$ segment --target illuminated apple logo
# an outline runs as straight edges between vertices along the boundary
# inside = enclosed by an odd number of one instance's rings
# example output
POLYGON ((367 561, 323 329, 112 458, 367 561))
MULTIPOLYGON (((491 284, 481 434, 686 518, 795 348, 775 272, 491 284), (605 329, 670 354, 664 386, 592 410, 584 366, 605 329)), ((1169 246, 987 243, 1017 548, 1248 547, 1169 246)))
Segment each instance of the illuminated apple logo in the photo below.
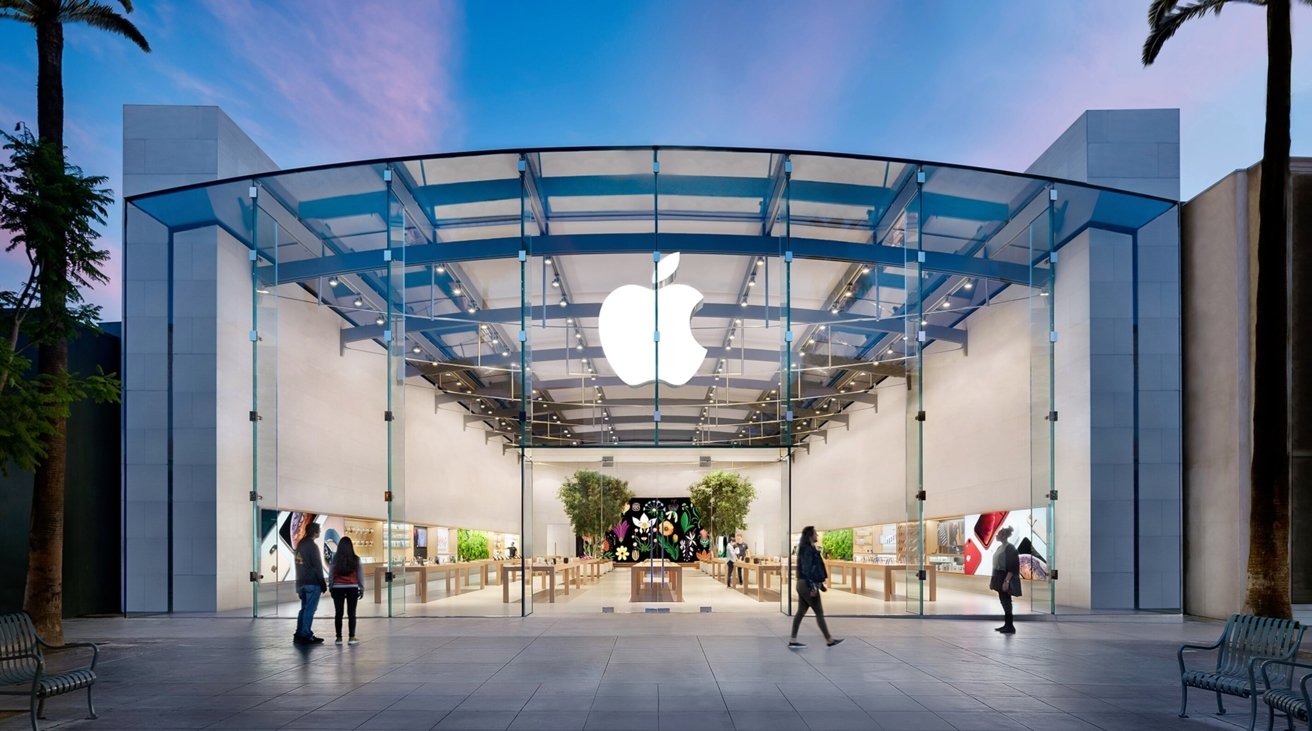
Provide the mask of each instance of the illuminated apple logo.
POLYGON ((697 343, 691 331, 691 318, 701 305, 704 295, 691 286, 672 284, 681 256, 675 253, 660 259, 653 277, 655 289, 629 284, 615 289, 604 299, 599 316, 599 334, 605 357, 621 380, 632 387, 660 380, 668 385, 683 386, 694 376, 708 351, 697 343), (657 370, 657 347, 659 347, 659 374, 657 370), (659 344, 652 337, 658 330, 659 344))

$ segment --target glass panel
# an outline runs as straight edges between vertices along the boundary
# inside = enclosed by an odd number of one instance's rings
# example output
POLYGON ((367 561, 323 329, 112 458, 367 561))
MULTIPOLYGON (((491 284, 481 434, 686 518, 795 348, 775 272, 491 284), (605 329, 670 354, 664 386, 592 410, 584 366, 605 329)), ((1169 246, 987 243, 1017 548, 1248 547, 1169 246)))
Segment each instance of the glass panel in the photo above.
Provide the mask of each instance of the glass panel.
POLYGON ((921 224, 924 198, 920 183, 924 175, 918 174, 917 193, 904 214, 903 232, 906 303, 902 314, 904 329, 902 352, 908 393, 906 403, 906 521, 897 527, 897 560, 901 568, 905 612, 915 614, 924 614, 923 574, 925 549, 924 520, 925 483, 924 478, 924 423, 925 419, 923 351, 924 339, 924 286, 921 224))
POLYGON ((298 601, 294 586, 294 567, 291 542, 282 540, 277 530, 277 511, 262 509, 261 505, 278 506, 278 416, 277 401, 278 379, 278 298, 276 292, 279 228, 261 200, 253 210, 253 257, 251 261, 251 290, 252 374, 251 378, 252 479, 251 490, 258 498, 251 502, 253 546, 252 569, 260 579, 252 585, 255 616, 296 615, 298 601))
POLYGON ((1030 371, 1030 465, 1031 509, 1029 519, 1029 549, 1021 551, 1021 574, 1028 590, 1030 610, 1037 613, 1056 613, 1055 582, 1050 581, 1056 558, 1055 512, 1053 498, 1055 488, 1054 439, 1056 405, 1054 401, 1054 318, 1056 263, 1052 255, 1053 237, 1053 201, 1049 195, 1047 209, 1027 228, 1030 244, 1031 280, 1028 292, 1031 352, 1030 371))
POLYGON ((388 587, 388 616, 404 616, 407 608, 407 585, 425 581, 427 576, 421 567, 417 572, 408 570, 416 567, 413 557, 413 527, 406 522, 405 477, 405 389, 408 365, 408 343, 406 333, 406 220, 404 208, 393 187, 398 185, 389 166, 386 173, 387 193, 385 200, 387 223, 387 245, 383 256, 387 266, 384 279, 385 325, 382 338, 386 352, 386 382, 387 404, 384 421, 387 434, 386 477, 387 550, 386 559, 392 579, 388 587))

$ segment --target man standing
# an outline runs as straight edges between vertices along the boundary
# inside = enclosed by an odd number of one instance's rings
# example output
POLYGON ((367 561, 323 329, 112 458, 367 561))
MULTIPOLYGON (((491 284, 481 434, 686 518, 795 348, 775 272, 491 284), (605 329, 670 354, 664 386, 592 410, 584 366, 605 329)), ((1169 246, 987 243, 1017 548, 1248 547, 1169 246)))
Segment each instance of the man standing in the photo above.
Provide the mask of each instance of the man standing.
POLYGON ((295 547, 296 590, 301 603, 294 640, 295 644, 318 644, 324 642, 323 638, 314 636, 311 628, 314 616, 321 596, 326 590, 325 572, 322 556, 314 540, 320 534, 320 526, 312 521, 306 526, 305 533, 295 547))
MULTIPOLYGON (((733 578, 735 563, 744 560, 747 556, 747 545, 743 540, 741 534, 736 534, 733 541, 728 545, 726 550, 727 566, 727 578, 726 585, 732 589, 733 578)), ((739 566, 738 571, 739 584, 743 584, 743 570, 739 566)))

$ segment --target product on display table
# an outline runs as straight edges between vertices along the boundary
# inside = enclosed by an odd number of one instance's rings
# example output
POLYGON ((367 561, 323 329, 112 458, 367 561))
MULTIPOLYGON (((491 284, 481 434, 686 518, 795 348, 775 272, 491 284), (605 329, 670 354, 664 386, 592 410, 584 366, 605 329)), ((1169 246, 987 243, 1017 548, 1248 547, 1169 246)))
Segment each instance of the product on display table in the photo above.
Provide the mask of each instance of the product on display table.
POLYGON ((653 561, 636 564, 631 567, 631 592, 630 601, 635 603, 640 602, 683 601, 682 586, 682 577, 683 567, 673 562, 658 562, 653 561))

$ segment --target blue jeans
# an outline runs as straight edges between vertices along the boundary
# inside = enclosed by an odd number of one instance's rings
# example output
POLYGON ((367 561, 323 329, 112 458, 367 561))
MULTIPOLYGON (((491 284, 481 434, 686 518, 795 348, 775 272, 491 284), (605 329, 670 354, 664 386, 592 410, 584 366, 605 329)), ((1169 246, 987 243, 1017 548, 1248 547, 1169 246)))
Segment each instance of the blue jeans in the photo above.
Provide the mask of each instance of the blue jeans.
POLYGON ((321 594, 321 588, 317 585, 297 587, 297 593, 301 602, 301 607, 298 613, 296 633, 301 636, 308 637, 313 636, 311 627, 321 594))

